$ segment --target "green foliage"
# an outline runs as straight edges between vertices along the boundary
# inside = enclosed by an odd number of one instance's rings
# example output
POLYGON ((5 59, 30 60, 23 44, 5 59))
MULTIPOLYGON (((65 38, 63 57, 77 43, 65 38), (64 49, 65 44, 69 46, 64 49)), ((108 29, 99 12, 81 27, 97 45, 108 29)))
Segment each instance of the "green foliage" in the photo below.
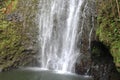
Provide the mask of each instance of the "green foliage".
MULTIPOLYGON (((119 65, 120 65, 120 20, 118 15, 117 8, 115 0, 109 0, 111 1, 107 0, 103 0, 99 1, 100 3, 99 2, 97 7, 98 11, 98 15, 97 20, 98 28, 96 32, 97 36, 98 36, 100 41, 104 42, 106 45, 110 47, 110 50, 114 58, 115 63, 119 65)), ((120 66, 116 66, 119 67, 120 67, 120 66)))
MULTIPOLYGON (((15 67, 19 65, 20 64, 15 62, 19 61, 20 63, 21 58, 26 55, 22 54, 23 49, 24 51, 24 46, 20 43, 23 42, 26 38, 27 37, 23 36, 22 31, 22 24, 13 22, 11 21, 6 21, 4 17, 5 17, 5 14, 4 14, 0 12, 0 69, 4 69, 8 67, 12 67, 11 66, 15 67)), ((9 4, 9 2, 12 0, 8 0, 8 2, 6 0, 5 5, 9 4)), ((13 7, 15 10, 16 5, 14 5, 13 7)), ((16 1, 18 0, 14 0, 16 1)))
POLYGON ((36 37, 37 32, 34 31, 36 31, 35 24, 34 20, 36 16, 35 15, 37 11, 37 6, 38 0, 20 0, 18 3, 18 0, 1 0, 4 2, 4 6, 0 5, 1 6, 0 11, 0 70, 10 70, 10 69, 15 67, 22 66, 30 62, 33 58, 32 56, 36 53, 35 52, 30 50, 30 52, 28 47, 34 45, 32 39, 35 39, 36 37), (20 13, 20 17, 21 21, 17 21, 16 19, 12 18, 13 20, 8 21, 7 19, 6 21, 6 15, 11 15, 9 16, 15 17, 15 16, 11 14, 15 14, 14 13, 19 15, 17 16, 18 18, 20 13), (28 6, 29 4, 29 8, 28 6), (12 2, 14 3, 11 3, 12 2))
POLYGON ((24 49, 24 47, 20 45, 22 44, 19 42, 23 41, 21 40, 21 36, 22 36, 20 31, 21 31, 20 27, 15 25, 14 23, 3 20, 1 22, 0 20, 1 25, 0 26, 0 68, 8 67, 9 66, 13 63, 14 63, 16 57, 17 58, 19 59, 19 57, 17 57, 17 54, 20 54, 24 49))

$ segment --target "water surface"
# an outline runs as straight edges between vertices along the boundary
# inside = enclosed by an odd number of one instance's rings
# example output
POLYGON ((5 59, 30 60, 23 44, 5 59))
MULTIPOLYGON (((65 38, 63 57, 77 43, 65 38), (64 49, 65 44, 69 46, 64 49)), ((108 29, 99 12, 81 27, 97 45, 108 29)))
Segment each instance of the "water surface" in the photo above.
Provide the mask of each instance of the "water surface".
POLYGON ((73 74, 67 73, 68 74, 60 73, 56 72, 58 71, 54 72, 56 71, 52 72, 54 71, 43 70, 39 70, 35 69, 37 70, 16 70, 8 72, 1 72, 0 75, 0 80, 93 80, 87 77, 73 74))

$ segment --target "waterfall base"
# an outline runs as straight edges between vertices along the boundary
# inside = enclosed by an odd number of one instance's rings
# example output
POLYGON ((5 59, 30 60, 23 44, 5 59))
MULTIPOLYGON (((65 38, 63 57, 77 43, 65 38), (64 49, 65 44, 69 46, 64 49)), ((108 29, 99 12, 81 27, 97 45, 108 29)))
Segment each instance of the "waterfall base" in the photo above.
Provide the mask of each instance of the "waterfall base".
POLYGON ((8 72, 1 72, 0 75, 0 79, 3 80, 92 80, 92 78, 90 77, 83 76, 70 73, 64 73, 57 71, 51 71, 46 69, 36 68, 26 68, 24 69, 16 70, 8 72))
POLYGON ((46 68, 34 67, 28 67, 26 68, 22 68, 22 70, 26 70, 37 71, 46 71, 58 74, 71 75, 77 75, 77 74, 66 71, 56 70, 50 70, 46 68))

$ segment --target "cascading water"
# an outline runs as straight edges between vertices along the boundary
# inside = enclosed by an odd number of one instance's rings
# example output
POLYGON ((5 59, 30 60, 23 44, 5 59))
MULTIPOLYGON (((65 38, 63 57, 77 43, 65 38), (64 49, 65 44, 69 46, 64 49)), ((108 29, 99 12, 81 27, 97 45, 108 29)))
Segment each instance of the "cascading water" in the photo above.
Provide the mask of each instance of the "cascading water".
POLYGON ((40 0, 39 5, 39 12, 40 12, 38 17, 39 27, 39 47, 40 45, 39 54, 39 58, 38 60, 40 64, 40 67, 43 68, 47 69, 56 70, 63 72, 74 72, 74 69, 75 63, 77 59, 80 54, 80 48, 77 47, 77 39, 82 37, 83 29, 83 24, 80 28, 79 22, 80 22, 81 9, 82 3, 83 5, 83 0, 40 0), (80 31, 78 31, 78 29, 79 27, 80 29, 80 31))
POLYGON ((40 7, 39 24, 39 42, 40 48, 39 57, 40 67, 43 68, 57 70, 59 70, 63 72, 72 72, 73 70, 74 65, 78 56, 79 56, 79 50, 76 45, 77 45, 76 39, 78 31, 77 31, 79 26, 78 22, 79 22, 80 9, 83 2, 82 0, 40 0, 40 4, 39 2, 40 7))

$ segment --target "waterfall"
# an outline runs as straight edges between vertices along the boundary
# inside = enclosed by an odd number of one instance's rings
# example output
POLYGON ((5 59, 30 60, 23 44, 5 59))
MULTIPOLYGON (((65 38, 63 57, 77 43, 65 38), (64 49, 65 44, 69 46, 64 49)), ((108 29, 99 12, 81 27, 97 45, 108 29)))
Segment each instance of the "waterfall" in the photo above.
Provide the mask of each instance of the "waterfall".
POLYGON ((40 0, 39 3, 39 14, 38 19, 39 25, 39 52, 38 59, 40 66, 40 68, 50 69, 51 70, 56 70, 64 72, 74 72, 75 63, 78 57, 79 55, 80 57, 80 48, 77 47, 78 39, 78 37, 81 38, 82 36, 83 30, 83 26, 80 27, 79 23, 80 21, 81 9, 82 3, 83 5, 83 0, 40 0), (80 31, 77 30, 81 29, 80 30, 80 31))

